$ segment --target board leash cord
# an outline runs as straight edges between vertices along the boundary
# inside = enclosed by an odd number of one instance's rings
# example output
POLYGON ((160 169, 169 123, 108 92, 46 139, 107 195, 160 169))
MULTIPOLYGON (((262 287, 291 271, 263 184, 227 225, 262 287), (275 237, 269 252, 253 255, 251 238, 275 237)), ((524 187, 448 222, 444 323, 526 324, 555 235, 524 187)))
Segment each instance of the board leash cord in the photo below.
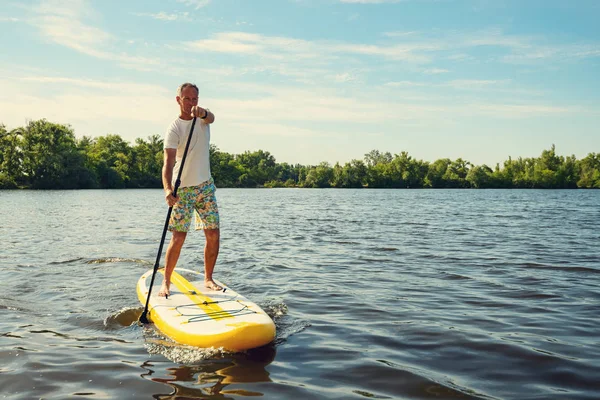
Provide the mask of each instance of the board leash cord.
POLYGON ((214 320, 218 319, 231 318, 235 316, 245 315, 252 314, 257 314, 257 312, 249 309, 246 305, 243 308, 235 310, 224 310, 207 313, 203 315, 185 314, 180 312, 180 316, 189 317, 187 323, 198 322, 214 319, 214 320))

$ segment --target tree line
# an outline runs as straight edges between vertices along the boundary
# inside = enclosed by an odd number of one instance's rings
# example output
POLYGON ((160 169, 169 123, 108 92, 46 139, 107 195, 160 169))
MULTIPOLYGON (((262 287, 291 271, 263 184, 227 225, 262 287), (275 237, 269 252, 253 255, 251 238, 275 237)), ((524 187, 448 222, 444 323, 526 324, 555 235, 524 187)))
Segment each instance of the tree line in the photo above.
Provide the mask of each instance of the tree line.
MULTIPOLYGON (((486 165, 475 165, 461 158, 454 160, 446 158, 430 162, 415 159, 406 152, 395 154, 373 150, 366 154, 363 160, 356 159, 342 165, 323 162, 318 165, 306 166, 298 164, 277 163, 273 154, 262 150, 232 155, 211 144, 211 170, 217 186, 243 188, 266 187, 345 188, 600 188, 600 153, 590 153, 580 161, 574 156, 563 157, 556 154, 554 145, 536 158, 510 158, 492 168, 486 165)), ((153 135, 145 139, 138 138, 132 145, 115 134, 93 138, 85 136, 77 139, 71 126, 49 122, 43 119, 29 122, 26 126, 10 130, 0 123, 0 188, 63 189, 162 188, 161 175, 163 159, 163 141, 160 135, 153 135)))

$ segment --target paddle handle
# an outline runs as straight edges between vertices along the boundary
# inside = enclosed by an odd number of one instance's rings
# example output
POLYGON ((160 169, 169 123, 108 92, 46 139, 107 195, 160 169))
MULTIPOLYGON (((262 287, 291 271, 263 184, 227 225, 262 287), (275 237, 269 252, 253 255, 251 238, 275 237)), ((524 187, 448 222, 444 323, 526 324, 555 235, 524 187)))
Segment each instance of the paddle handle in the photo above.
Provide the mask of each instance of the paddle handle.
MULTIPOLYGON (((153 269, 153 272, 144 309, 139 319, 140 322, 145 324, 150 322, 147 317, 149 302, 157 270, 158 270, 162 253, 163 246, 168 228, 170 218, 173 208, 174 207, 170 206, 167 214, 158 251, 153 269)), ((176 197, 181 181, 181 177, 191 141, 196 121, 194 116, 183 156, 176 180, 173 192, 173 196, 176 197)))

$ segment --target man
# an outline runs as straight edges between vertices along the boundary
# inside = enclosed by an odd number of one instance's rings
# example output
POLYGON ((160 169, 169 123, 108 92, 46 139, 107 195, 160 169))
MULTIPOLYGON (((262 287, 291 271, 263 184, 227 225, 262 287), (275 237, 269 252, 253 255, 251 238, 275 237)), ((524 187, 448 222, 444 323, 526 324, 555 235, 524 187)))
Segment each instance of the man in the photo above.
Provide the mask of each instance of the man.
POLYGON ((196 229, 203 229, 205 236, 204 263, 205 275, 205 286, 213 290, 224 289, 213 281, 213 271, 218 256, 220 237, 218 208, 215 196, 215 185, 211 176, 209 155, 210 141, 210 126, 215 120, 214 114, 207 109, 198 106, 198 87, 191 83, 184 83, 178 89, 176 99, 180 109, 179 117, 174 121, 167 130, 164 143, 164 163, 162 173, 162 179, 168 205, 173 208, 168 228, 172 235, 166 254, 166 262, 164 279, 158 295, 167 298, 170 294, 170 279, 177 262, 191 223, 192 214, 196 213, 196 229), (181 182, 176 198, 173 194, 174 186, 184 153, 192 122, 196 117, 196 123, 181 177, 181 182))

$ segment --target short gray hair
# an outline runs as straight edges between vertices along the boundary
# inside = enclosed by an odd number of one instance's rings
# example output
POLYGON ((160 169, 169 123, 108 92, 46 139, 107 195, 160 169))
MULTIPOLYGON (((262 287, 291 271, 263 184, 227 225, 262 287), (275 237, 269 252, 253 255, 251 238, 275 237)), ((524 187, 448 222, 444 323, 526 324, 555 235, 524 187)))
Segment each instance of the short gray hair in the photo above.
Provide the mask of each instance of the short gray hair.
POLYGON ((197 94, 199 94, 199 90, 197 86, 196 85, 192 83, 187 82, 180 85, 177 90, 177 96, 181 97, 181 94, 183 90, 189 87, 192 87, 196 89, 197 94))

